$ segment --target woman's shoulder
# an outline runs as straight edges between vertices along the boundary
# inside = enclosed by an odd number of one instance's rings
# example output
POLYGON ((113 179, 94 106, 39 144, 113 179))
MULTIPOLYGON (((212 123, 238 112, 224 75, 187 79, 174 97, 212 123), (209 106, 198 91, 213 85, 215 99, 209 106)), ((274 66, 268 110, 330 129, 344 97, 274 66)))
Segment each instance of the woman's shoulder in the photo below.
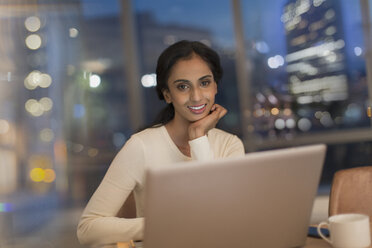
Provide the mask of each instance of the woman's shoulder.
POLYGON ((208 133, 208 138, 215 151, 215 155, 218 157, 222 157, 239 156, 244 154, 245 152, 243 143, 241 139, 236 135, 220 129, 214 128, 215 129, 211 129, 208 133))
POLYGON ((153 139, 157 140, 163 133, 163 126, 158 126, 160 127, 153 127, 147 128, 136 133, 134 133, 131 137, 131 139, 139 139, 145 142, 149 141, 153 139))
POLYGON ((208 133, 208 137, 211 141, 221 143, 221 142, 223 143, 228 142, 226 143, 235 142, 241 142, 240 138, 236 135, 223 130, 216 128, 212 128, 208 133))
POLYGON ((227 137, 225 138, 229 137, 231 138, 233 137, 237 137, 236 135, 228 132, 221 129, 215 128, 211 129, 208 133, 208 136, 221 137, 227 137))
POLYGON ((162 132, 161 127, 157 127, 153 128, 148 128, 140 131, 131 135, 130 137, 125 143, 121 149, 120 153, 127 150, 131 150, 134 149, 138 151, 141 150, 146 150, 148 147, 153 145, 159 143, 159 139, 160 141, 162 137, 162 132))

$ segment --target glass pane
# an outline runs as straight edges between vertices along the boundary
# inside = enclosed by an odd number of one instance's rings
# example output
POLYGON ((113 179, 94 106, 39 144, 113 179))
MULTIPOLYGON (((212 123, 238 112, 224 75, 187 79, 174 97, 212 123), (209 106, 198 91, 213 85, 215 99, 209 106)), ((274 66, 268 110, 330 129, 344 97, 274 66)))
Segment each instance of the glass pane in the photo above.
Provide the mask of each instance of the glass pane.
POLYGON ((283 1, 265 0, 263 1, 242 1, 242 11, 244 18, 244 26, 247 54, 250 67, 252 85, 253 125, 251 129, 257 139, 269 140, 282 139, 290 140, 307 133, 316 133, 334 130, 341 130, 361 128, 370 126, 370 119, 367 114, 368 100, 368 91, 366 75, 365 50, 360 6, 358 1, 314 0, 289 0, 283 1))
POLYGON ((84 205, 98 185, 113 158, 132 132, 129 122, 126 82, 123 72, 123 50, 120 2, 116 0, 104 1, 8 1, 0 3, 0 174, 0 247, 80 247, 76 237, 76 222, 82 212, 68 208, 84 205), (63 238, 63 232, 67 232, 70 236, 63 238), (64 225, 64 230, 57 228, 64 225))
MULTIPOLYGON (((221 1, 214 1, 180 0, 176 1, 164 0, 154 2, 150 1, 140 0, 133 2, 135 9, 137 19, 141 68, 141 76, 155 73, 157 59, 160 54, 166 47, 175 42, 184 39, 201 41, 215 49, 221 57, 221 61, 224 71, 224 75, 218 92, 216 101, 227 108, 229 112, 219 123, 220 127, 241 136, 240 122, 235 71, 235 63, 234 59, 235 47, 233 20, 231 10, 231 3, 229 0, 221 1), (213 12, 210 11, 213 5, 213 12)), ((146 121, 148 124, 152 122, 158 112, 164 105, 158 98, 153 87, 143 87, 146 104, 146 121)))

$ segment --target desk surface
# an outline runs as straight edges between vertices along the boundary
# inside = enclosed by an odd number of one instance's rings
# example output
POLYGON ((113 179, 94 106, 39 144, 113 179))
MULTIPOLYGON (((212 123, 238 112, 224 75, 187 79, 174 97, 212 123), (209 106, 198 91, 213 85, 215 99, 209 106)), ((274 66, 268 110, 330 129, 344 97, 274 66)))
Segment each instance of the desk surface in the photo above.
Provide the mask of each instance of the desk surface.
MULTIPOLYGON (((321 239, 317 238, 314 238, 308 237, 306 241, 306 246, 305 244, 304 248, 331 248, 332 246, 325 241, 321 239)), ((128 243, 118 243, 117 248, 132 248, 132 246, 128 243)), ((371 245, 370 247, 372 247, 371 245)))
MULTIPOLYGON (((331 248, 332 246, 330 245, 325 241, 321 239, 317 238, 312 238, 308 237, 306 241, 306 246, 305 244, 304 248, 331 248)), ((117 248, 131 248, 132 246, 128 243, 118 243, 117 248)))
POLYGON ((306 244, 304 248, 328 248, 332 247, 332 246, 322 239, 316 238, 312 238, 308 237, 306 241, 306 244))
MULTIPOLYGON (((306 241, 306 244, 304 248, 331 248, 332 246, 325 241, 321 239, 317 238, 312 238, 308 237, 306 241)), ((371 248, 372 246, 372 245, 368 247, 371 248)))
MULTIPOLYGON (((331 248, 332 246, 328 243, 322 239, 318 238, 307 237, 306 242, 306 246, 305 244, 304 248, 331 248)), ((131 243, 118 243, 116 247, 113 248, 131 248, 133 247, 129 244, 131 243)), ((370 224, 371 237, 372 239, 372 221, 370 224)), ((371 246, 368 248, 372 248, 372 244, 371 246)), ((141 246, 140 248, 142 248, 141 246)))

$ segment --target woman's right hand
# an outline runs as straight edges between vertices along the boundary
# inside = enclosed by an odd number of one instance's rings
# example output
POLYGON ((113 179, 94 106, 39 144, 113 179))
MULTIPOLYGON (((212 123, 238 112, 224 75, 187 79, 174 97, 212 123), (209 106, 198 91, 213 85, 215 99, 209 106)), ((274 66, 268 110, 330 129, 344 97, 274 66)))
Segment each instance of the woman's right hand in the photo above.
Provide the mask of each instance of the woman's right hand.
POLYGON ((222 117, 226 115, 227 111, 225 108, 218 104, 214 104, 211 109, 211 110, 210 114, 199 120, 190 124, 188 129, 189 139, 190 140, 192 140, 200 137, 206 135, 209 130, 215 127, 218 122, 222 117))

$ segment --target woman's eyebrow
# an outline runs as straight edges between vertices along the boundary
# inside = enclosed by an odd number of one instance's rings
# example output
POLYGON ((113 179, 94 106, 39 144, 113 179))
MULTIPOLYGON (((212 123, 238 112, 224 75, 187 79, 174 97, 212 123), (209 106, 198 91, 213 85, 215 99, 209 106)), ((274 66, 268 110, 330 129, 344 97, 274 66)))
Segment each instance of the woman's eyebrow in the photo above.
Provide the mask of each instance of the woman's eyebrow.
MULTIPOLYGON (((189 83, 192 81, 185 79, 177 79, 172 82, 174 83, 179 83, 177 82, 185 83, 189 83)), ((208 78, 212 78, 212 75, 208 75, 210 74, 203 76, 198 79, 200 81, 208 78)))
POLYGON ((186 83, 190 83, 190 81, 185 79, 178 79, 172 82, 174 83, 178 83, 179 82, 186 83))
POLYGON ((199 77, 199 81, 209 78, 212 78, 212 75, 207 75, 203 76, 200 78, 199 77))

